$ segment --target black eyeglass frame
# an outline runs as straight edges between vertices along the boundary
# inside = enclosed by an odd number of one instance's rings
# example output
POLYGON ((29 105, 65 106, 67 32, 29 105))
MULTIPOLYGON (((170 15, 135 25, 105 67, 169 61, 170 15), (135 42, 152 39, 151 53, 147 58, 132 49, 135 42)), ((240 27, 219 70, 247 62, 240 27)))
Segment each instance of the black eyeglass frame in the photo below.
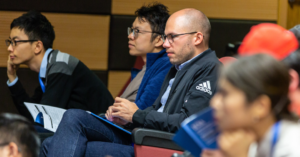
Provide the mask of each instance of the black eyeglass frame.
POLYGON ((134 28, 128 27, 127 29, 127 33, 129 36, 132 32, 133 34, 134 39, 138 37, 138 33, 156 33, 160 35, 162 34, 158 32, 154 32, 141 30, 134 28))
POLYGON ((10 45, 14 46, 13 47, 17 45, 18 42, 34 42, 39 40, 14 40, 6 39, 5 42, 7 47, 10 45))
POLYGON ((174 42, 174 38, 182 35, 190 34, 199 33, 197 32, 191 32, 187 33, 177 34, 172 35, 174 34, 162 35, 162 39, 164 43, 166 40, 167 38, 169 42, 170 43, 172 44, 174 42), (170 40, 171 37, 171 42, 170 40))

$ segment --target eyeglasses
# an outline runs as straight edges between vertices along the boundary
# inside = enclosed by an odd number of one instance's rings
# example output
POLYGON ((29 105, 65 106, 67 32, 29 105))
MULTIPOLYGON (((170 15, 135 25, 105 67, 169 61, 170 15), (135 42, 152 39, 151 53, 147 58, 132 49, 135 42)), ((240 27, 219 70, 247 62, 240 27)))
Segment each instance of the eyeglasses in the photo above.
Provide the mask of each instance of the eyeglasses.
POLYGON ((182 35, 191 34, 198 33, 196 32, 192 32, 188 33, 176 34, 172 35, 174 34, 162 35, 162 39, 164 43, 166 40, 167 38, 169 42, 170 43, 172 44, 174 42, 174 38, 182 35))
POLYGON ((14 48, 18 42, 30 42, 39 41, 37 40, 12 40, 9 39, 5 40, 5 42, 7 47, 10 45, 12 45, 14 48))
POLYGON ((129 36, 132 32, 133 34, 134 39, 136 39, 138 37, 138 33, 153 33, 162 34, 158 32, 143 31, 139 30, 140 29, 132 28, 128 27, 127 32, 129 36))

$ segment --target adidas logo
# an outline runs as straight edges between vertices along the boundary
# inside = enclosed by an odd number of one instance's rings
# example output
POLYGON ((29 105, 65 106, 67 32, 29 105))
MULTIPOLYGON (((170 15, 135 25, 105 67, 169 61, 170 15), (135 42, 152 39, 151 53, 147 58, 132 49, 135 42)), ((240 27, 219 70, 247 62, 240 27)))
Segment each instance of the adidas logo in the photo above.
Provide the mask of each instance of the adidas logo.
POLYGON ((204 82, 200 84, 197 86, 196 85, 196 89, 207 93, 211 95, 212 95, 210 83, 210 81, 205 81, 207 82, 204 82))

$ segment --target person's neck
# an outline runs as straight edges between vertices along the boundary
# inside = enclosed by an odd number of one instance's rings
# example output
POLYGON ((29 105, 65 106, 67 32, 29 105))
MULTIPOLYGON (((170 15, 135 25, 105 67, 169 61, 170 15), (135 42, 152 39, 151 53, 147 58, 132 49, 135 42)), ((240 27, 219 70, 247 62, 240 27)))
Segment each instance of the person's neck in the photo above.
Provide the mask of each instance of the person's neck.
POLYGON ((202 47, 197 49, 196 49, 193 56, 191 56, 193 57, 189 59, 191 59, 197 56, 202 53, 208 49, 208 47, 202 47))
MULTIPOLYGON (((164 49, 162 48, 155 48, 152 50, 153 51, 148 53, 158 53, 164 49)), ((144 64, 146 64, 147 60, 147 54, 143 56, 141 56, 143 61, 144 61, 144 64)))
POLYGON ((274 117, 270 115, 268 117, 264 119, 259 121, 254 127, 253 130, 257 137, 258 142, 262 140, 271 127, 275 124, 276 121, 274 117))
POLYGON ((42 61, 45 54, 45 52, 42 52, 38 54, 33 58, 32 59, 31 61, 27 63, 27 65, 31 70, 39 73, 42 61))

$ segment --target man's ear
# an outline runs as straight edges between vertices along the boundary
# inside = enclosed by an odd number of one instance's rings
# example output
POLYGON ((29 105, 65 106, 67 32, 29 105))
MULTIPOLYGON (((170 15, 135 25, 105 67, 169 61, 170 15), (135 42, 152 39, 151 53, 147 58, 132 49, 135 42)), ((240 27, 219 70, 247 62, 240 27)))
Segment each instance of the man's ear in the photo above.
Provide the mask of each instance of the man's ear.
POLYGON ((160 35, 158 36, 157 36, 153 42, 155 43, 155 47, 162 47, 164 42, 163 43, 162 36, 160 35))
POLYGON ((299 76, 297 72, 293 69, 291 69, 289 70, 290 78, 289 92, 293 92, 293 91, 297 90, 297 89, 299 85, 299 76))
POLYGON ((6 146, 5 145, 5 149, 7 149, 8 155, 10 157, 16 157, 21 156, 21 153, 20 153, 17 145, 15 144, 17 143, 11 142, 6 146))
POLYGON ((203 42, 204 36, 202 32, 197 32, 195 38, 194 39, 195 45, 198 45, 202 43, 203 42))
POLYGON ((35 45, 34 49, 34 53, 37 54, 41 53, 44 48, 42 41, 41 42, 40 40, 36 42, 35 45))

